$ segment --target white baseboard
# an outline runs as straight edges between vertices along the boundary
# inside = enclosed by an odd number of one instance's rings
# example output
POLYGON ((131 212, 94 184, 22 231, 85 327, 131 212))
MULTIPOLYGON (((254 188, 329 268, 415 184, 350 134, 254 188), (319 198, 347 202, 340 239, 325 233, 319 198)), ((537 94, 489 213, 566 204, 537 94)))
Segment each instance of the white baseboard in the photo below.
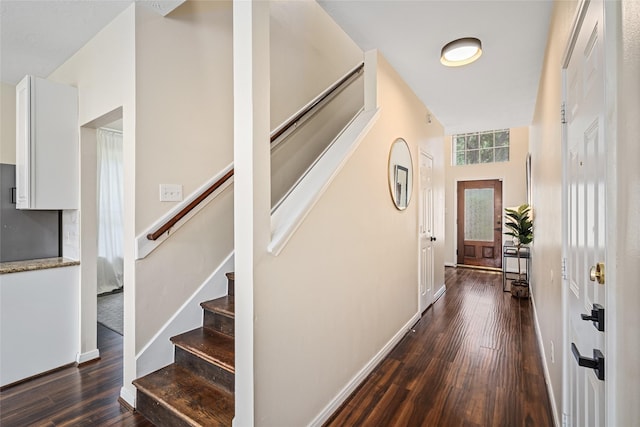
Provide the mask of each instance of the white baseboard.
POLYGON ((133 385, 128 386, 130 387, 123 386, 121 389, 120 394, 120 398, 121 398, 134 409, 136 406, 136 390, 133 386, 133 385))
POLYGON ((445 267, 455 267, 453 268, 457 267, 457 264, 456 263, 446 262, 444 263, 445 267))
POLYGON ((400 340, 405 336, 407 332, 420 318, 420 313, 416 313, 387 343, 346 385, 315 418, 309 425, 313 427, 320 426, 329 419, 329 418, 342 404, 361 383, 373 370, 391 351, 400 340))
POLYGON ((443 295, 446 290, 446 288, 445 284, 441 284, 443 285, 435 292, 434 297, 434 303, 443 295))
POLYGON ((97 359, 100 357, 99 349, 95 349, 88 352, 82 353, 77 353, 76 358, 76 362, 77 364, 81 364, 92 360, 97 359))
POLYGON ((548 392, 554 420, 555 427, 561 427, 561 419, 558 413, 553 387, 550 377, 547 361, 545 355, 545 349, 541 333, 533 293, 530 297, 532 303, 534 319, 534 325, 538 343, 542 360, 545 380, 548 392))

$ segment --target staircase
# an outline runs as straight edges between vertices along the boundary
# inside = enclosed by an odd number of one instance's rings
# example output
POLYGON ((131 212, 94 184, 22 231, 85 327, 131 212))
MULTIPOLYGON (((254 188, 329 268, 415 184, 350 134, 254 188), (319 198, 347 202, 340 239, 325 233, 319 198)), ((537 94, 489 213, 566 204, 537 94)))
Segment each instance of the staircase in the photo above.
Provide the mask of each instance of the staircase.
POLYGON ((174 363, 133 381, 137 391, 136 410, 157 426, 231 426, 234 413, 234 386, 235 382, 234 339, 234 273, 227 273, 228 283, 228 295, 200 304, 204 311, 203 326, 170 338, 175 347, 174 363))

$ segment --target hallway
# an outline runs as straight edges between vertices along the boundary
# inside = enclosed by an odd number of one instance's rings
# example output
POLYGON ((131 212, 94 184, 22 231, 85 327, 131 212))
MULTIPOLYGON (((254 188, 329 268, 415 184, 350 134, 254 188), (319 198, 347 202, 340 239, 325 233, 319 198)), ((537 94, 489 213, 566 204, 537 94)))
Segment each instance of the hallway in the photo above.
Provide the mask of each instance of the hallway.
MULTIPOLYGON (((517 300, 502 291, 501 274, 465 269, 446 268, 447 291, 425 314, 414 328, 371 375, 327 426, 416 426, 447 427, 530 426, 543 427, 553 425, 534 331, 531 306, 529 300, 517 300)), ((81 368, 68 368, 5 390, 0 394, 1 426, 50 425, 87 425, 146 426, 151 425, 139 415, 128 412, 116 402, 122 379, 122 336, 98 325, 102 359, 81 368)))
POLYGON ((517 300, 502 291, 502 274, 460 268, 446 268, 446 292, 425 314, 413 329, 383 361, 325 426, 466 426, 470 427, 505 426, 553 426, 553 421, 534 329, 532 308, 529 300, 517 300))

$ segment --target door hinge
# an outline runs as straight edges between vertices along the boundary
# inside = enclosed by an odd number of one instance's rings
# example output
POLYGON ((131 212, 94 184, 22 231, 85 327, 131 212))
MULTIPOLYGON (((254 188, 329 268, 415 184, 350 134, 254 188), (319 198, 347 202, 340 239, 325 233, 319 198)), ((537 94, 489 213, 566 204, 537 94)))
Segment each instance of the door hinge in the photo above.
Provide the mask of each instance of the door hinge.
POLYGON ((458 249, 456 249, 456 255, 458 255, 458 249))
POLYGON ((561 105, 560 113, 561 117, 561 122, 562 124, 566 124, 567 123, 566 118, 566 105, 564 101, 561 105))
POLYGON ((567 280, 567 260, 566 258, 562 258, 561 271, 562 278, 563 280, 567 280))

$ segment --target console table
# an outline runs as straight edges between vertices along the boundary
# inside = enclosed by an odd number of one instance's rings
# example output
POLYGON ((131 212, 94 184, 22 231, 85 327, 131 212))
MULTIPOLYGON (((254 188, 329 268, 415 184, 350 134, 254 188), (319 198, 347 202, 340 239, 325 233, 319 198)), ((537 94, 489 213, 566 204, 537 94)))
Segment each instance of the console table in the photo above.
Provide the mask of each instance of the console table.
MULTIPOLYGON (((507 280, 513 280, 518 279, 518 272, 508 270, 507 265, 508 259, 516 259, 517 263, 517 247, 510 243, 508 243, 503 245, 502 257, 503 291, 506 291, 506 286, 507 280)), ((524 261, 524 265, 521 266, 524 279, 525 280, 529 281, 530 264, 531 258, 530 248, 526 246, 520 247, 520 262, 524 261)))

